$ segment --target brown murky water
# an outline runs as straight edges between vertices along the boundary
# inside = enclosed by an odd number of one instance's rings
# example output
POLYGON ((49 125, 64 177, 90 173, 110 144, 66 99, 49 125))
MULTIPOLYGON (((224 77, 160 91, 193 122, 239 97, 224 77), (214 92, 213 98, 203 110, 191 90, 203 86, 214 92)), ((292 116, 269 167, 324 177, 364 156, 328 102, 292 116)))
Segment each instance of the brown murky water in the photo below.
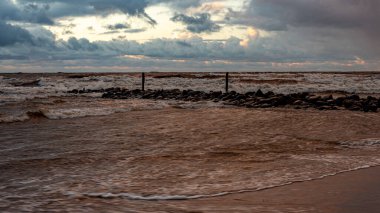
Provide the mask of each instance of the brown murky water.
POLYGON ((130 111, 102 116, 55 120, 43 118, 35 118, 24 122, 0 124, 0 210, 16 212, 23 211, 66 211, 77 212, 100 211, 145 212, 169 211, 178 212, 176 208, 160 200, 195 199, 263 189, 299 181, 305 181, 339 173, 380 164, 380 114, 343 111, 327 111, 279 109, 272 110, 221 108, 176 109, 169 106, 158 110, 148 110, 130 111))
MULTIPOLYGON (((368 113, 344 111, 327 111, 280 109, 255 109, 229 108, 218 103, 138 100, 107 100, 99 98, 101 93, 74 95, 66 92, 75 89, 104 89, 114 87, 133 89, 140 88, 139 74, 1 74, 0 79, 0 212, 7 212, 155 212, 192 212, 188 207, 181 207, 177 200, 192 200, 265 189, 301 181, 306 181, 357 169, 380 165, 380 113, 368 113)), ((261 90, 281 93, 310 92, 320 94, 335 94, 342 95, 354 92, 362 96, 371 95, 379 98, 380 73, 233 73, 230 77, 230 89, 242 92, 261 90)), ((157 73, 147 75, 146 87, 152 89, 189 89, 207 91, 218 91, 224 88, 224 74, 218 73, 168 74, 157 73)), ((256 205, 246 212, 254 210, 261 211, 256 205)), ((287 212, 308 211, 304 209, 295 209, 287 212)), ((236 211, 243 211, 245 207, 237 206, 236 211)), ((282 212, 272 208, 269 212, 282 212)))

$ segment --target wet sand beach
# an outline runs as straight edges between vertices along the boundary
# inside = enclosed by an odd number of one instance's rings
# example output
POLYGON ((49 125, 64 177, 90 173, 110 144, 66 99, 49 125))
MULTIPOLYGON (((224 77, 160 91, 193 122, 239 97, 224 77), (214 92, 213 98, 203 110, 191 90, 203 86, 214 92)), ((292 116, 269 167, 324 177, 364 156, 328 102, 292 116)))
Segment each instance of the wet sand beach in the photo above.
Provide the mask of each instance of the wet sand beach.
POLYGON ((289 185, 257 192, 244 193, 215 198, 203 199, 180 202, 170 202, 166 204, 181 209, 191 209, 195 212, 277 212, 300 212, 323 213, 375 213, 379 212, 380 194, 380 167, 370 168, 341 174, 322 179, 299 183, 289 185))

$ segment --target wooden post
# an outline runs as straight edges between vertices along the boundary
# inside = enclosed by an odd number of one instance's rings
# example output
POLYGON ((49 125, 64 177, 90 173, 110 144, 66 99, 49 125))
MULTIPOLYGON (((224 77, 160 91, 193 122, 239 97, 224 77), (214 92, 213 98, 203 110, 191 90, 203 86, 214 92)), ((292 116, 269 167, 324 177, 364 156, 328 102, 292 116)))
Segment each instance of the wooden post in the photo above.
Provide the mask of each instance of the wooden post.
POLYGON ((145 91, 145 74, 143 71, 142 76, 142 91, 145 91))
POLYGON ((225 92, 228 93, 229 89, 229 74, 227 71, 225 81, 225 92))

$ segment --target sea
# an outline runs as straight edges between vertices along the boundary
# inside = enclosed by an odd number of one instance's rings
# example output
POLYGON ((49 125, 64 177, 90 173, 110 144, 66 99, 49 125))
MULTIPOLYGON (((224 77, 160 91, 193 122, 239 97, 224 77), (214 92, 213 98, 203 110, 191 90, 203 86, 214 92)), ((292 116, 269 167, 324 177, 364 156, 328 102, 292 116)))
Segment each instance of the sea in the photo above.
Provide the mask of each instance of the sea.
MULTIPOLYGON (((344 110, 322 111, 311 109, 298 110, 289 108, 263 109, 249 109, 208 101, 190 102, 174 100, 108 99, 102 98, 102 92, 110 88, 141 89, 141 73, 15 73, 0 75, 0 212, 192 212, 175 206, 177 201, 226 196, 232 194, 258 191, 306 181, 310 181, 356 170, 380 165, 380 113, 353 112, 344 110), (96 92, 72 93, 73 90, 96 92)), ((259 90, 285 94, 308 92, 313 94, 341 96, 355 94, 365 97, 369 96, 380 97, 380 73, 272 73, 230 73, 229 85, 231 90, 241 93, 259 90)), ((146 73, 145 89, 172 89, 204 91, 224 91, 225 73, 146 73)), ((248 208, 240 212, 251 212, 248 208)))

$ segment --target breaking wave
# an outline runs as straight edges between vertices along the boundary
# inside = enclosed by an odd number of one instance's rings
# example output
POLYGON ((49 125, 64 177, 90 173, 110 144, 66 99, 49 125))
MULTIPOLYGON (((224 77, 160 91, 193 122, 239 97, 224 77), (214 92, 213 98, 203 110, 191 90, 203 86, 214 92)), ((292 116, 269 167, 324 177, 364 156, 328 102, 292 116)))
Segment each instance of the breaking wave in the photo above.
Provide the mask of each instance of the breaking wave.
POLYGON ((379 148, 380 146, 380 138, 367 138, 369 139, 364 139, 356 141, 346 141, 339 143, 342 146, 348 148, 366 148, 364 149, 379 148))
POLYGON ((289 182, 285 182, 281 184, 264 186, 259 188, 251 189, 245 189, 233 191, 229 191, 211 194, 179 195, 146 195, 131 193, 118 193, 106 192, 86 193, 72 192, 72 191, 64 193, 66 196, 77 197, 87 197, 107 199, 123 199, 136 200, 151 201, 186 200, 192 200, 197 199, 219 197, 234 194, 253 192, 266 190, 303 182, 318 180, 337 175, 341 174, 379 166, 378 162, 377 164, 368 165, 360 166, 355 168, 344 170, 337 172, 326 174, 318 177, 312 178, 313 177, 303 179, 301 180, 297 180, 289 182))
POLYGON ((135 107, 125 108, 111 108, 113 107, 105 108, 80 108, 58 109, 41 110, 33 111, 29 111, 16 115, 0 115, 0 123, 6 123, 21 122, 26 121, 32 119, 45 118, 53 120, 67 119, 88 117, 95 116, 105 116, 117 113, 121 113, 130 111, 149 110, 155 110, 162 109, 166 106, 160 105, 162 106, 156 106, 135 107))

